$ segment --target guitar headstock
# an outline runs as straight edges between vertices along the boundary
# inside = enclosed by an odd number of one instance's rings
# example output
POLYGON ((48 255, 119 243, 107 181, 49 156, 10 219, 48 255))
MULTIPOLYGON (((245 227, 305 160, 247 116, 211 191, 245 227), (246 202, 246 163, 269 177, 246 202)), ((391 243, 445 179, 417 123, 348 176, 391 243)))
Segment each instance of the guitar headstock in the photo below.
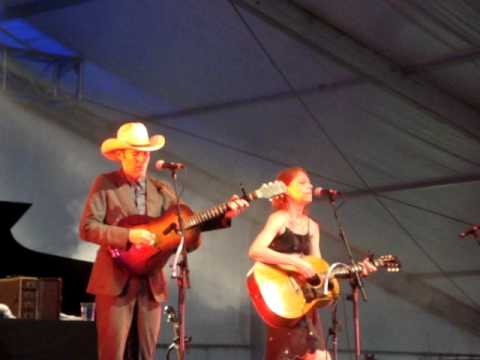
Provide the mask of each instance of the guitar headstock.
POLYGON ((393 255, 389 254, 388 255, 384 255, 377 257, 374 258, 372 262, 373 262, 375 266, 384 268, 389 272, 399 272, 401 268, 401 264, 397 257, 393 255))
POLYGON ((254 192, 255 197, 258 198, 272 199, 277 196, 279 196, 283 194, 287 191, 286 185, 281 181, 274 181, 272 182, 264 183, 256 190, 254 192))

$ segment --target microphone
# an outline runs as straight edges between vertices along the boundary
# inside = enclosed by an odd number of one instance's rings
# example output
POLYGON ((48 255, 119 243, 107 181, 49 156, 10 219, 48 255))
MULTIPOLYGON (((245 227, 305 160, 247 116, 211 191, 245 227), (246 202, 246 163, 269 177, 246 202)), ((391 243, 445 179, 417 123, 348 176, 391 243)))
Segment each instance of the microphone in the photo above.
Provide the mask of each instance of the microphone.
POLYGON ((185 168, 185 166, 183 163, 173 162, 167 162, 163 160, 158 160, 155 164, 155 168, 158 170, 168 169, 169 170, 180 170, 185 168))
POLYGON ((461 238, 465 238, 467 236, 472 235, 475 237, 477 237, 477 233, 480 229, 480 225, 474 225, 474 226, 459 234, 460 239, 461 238))
POLYGON ((330 189, 319 187, 315 187, 312 191, 313 196, 318 198, 326 196, 330 198, 330 199, 334 199, 338 196, 343 196, 343 193, 335 189, 330 189))

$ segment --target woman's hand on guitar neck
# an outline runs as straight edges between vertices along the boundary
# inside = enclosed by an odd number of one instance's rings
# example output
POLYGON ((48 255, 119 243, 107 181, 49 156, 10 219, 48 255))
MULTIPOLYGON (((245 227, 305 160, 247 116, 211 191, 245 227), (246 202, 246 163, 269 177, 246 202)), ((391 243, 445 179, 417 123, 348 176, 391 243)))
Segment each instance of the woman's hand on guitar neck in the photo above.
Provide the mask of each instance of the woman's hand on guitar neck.
POLYGON ((361 262, 362 270, 362 275, 365 276, 372 272, 376 272, 378 270, 377 268, 372 262, 369 256, 361 262))
POLYGON ((147 230, 143 229, 130 229, 129 232, 129 242, 133 244, 138 246, 140 245, 144 245, 153 246, 155 243, 156 239, 156 235, 153 233, 147 230))

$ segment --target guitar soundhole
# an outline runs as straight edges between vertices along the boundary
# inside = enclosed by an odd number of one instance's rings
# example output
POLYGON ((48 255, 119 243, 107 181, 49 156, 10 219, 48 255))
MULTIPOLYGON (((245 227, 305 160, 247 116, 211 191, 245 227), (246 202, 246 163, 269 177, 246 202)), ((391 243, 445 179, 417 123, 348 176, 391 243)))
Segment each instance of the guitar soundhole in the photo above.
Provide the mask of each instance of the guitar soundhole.
POLYGON ((308 284, 309 284, 313 286, 319 286, 321 284, 321 280, 320 278, 317 274, 307 279, 308 284))
POLYGON ((172 223, 164 229, 163 234, 165 236, 167 236, 170 232, 174 231, 177 232, 177 225, 176 223, 172 223))

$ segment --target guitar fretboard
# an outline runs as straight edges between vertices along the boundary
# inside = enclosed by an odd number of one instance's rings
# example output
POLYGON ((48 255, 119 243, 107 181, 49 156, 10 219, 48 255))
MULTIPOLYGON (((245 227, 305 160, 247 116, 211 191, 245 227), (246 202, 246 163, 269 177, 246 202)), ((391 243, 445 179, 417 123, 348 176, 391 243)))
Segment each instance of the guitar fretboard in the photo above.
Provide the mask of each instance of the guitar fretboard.
POLYGON ((226 212, 228 208, 227 203, 223 203, 212 208, 204 210, 193 215, 186 220, 185 224, 187 228, 191 228, 203 223, 220 216, 226 212))
MULTIPOLYGON (((229 210, 227 202, 225 202, 216 206, 199 212, 186 219, 185 224, 186 228, 191 228, 199 225, 224 214, 229 210)), ((253 192, 243 197, 245 200, 250 201, 256 199, 255 192, 253 192)))

